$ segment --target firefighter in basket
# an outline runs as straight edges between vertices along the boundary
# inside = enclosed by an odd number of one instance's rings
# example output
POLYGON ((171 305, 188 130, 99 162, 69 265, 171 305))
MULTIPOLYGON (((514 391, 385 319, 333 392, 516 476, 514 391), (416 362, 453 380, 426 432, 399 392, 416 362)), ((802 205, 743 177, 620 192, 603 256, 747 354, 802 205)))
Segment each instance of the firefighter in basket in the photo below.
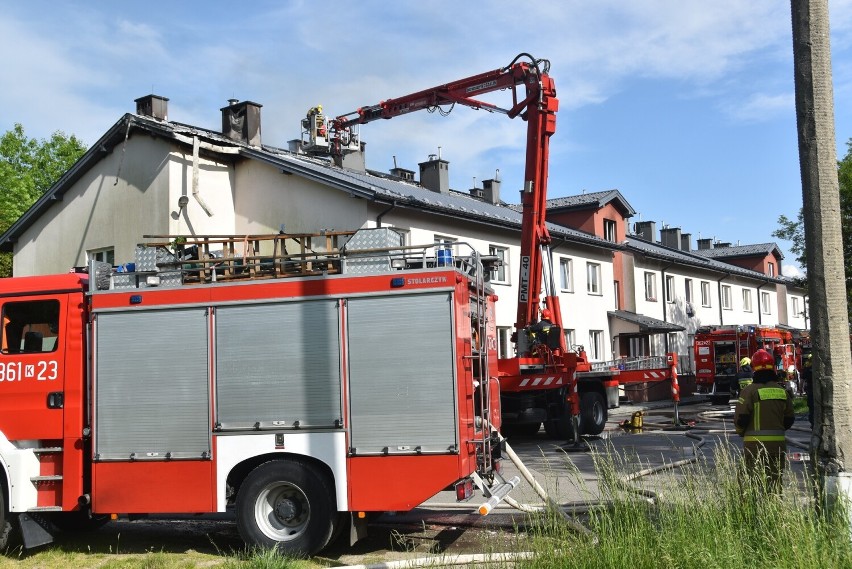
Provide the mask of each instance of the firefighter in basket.
POLYGON ((552 312, 546 308, 541 311, 541 319, 536 323, 530 327, 530 332, 532 344, 542 344, 547 345, 548 336, 551 328, 553 325, 551 318, 552 318, 552 312))
POLYGON ((773 356, 765 350, 758 350, 752 355, 753 382, 742 390, 735 408, 735 430, 744 440, 744 453, 747 470, 752 474, 765 476, 767 489, 778 494, 781 489, 781 477, 786 461, 786 438, 785 431, 793 425, 794 419, 792 396, 776 379, 775 364, 773 356))

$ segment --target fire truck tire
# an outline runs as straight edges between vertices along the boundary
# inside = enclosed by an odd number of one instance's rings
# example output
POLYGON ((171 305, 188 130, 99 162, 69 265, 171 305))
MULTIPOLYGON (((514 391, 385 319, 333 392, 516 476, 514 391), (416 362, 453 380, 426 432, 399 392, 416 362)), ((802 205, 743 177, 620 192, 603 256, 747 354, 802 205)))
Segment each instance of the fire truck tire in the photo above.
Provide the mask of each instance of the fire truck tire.
POLYGON ((596 435, 600 434, 604 430, 607 419, 607 407, 604 395, 596 391, 587 391, 580 394, 580 430, 581 434, 596 435))
POLYGON ((11 541, 12 531, 11 517, 9 513, 6 509, 5 500, 5 490, 2 484, 0 484, 0 553, 4 552, 9 546, 11 541))
POLYGON ((275 548, 282 553, 294 556, 307 556, 315 554, 326 546, 331 538, 337 513, 334 505, 331 484, 326 476, 308 463, 298 460, 274 460, 262 464, 251 471, 239 489, 236 504, 237 524, 240 535, 247 544, 267 548, 275 548))

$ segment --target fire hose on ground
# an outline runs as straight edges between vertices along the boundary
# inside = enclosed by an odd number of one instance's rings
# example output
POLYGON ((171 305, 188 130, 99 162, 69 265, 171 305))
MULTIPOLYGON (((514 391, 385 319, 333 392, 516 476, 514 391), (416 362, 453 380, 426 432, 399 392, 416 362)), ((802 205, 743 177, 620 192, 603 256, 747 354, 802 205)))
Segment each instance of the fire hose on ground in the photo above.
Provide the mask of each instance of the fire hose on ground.
MULTIPOLYGON (((576 513, 587 512, 595 508, 611 506, 612 500, 599 500, 585 501, 581 504, 574 503, 558 504, 538 481, 511 447, 503 436, 499 434, 500 442, 505 445, 506 455, 524 478, 543 501, 543 505, 521 504, 506 494, 518 484, 517 477, 502 486, 499 499, 485 501, 491 505, 486 511, 492 511, 501 500, 514 509, 527 513, 557 512, 569 527, 578 534, 589 538, 592 544, 598 543, 597 536, 589 529, 572 518, 569 512, 576 513)), ((504 553, 453 555, 439 555, 413 559, 348 566, 339 569, 403 569, 425 567, 445 567, 460 566, 484 563, 508 563, 532 559, 534 552, 512 552, 504 553)), ((632 482, 644 477, 668 470, 672 470, 698 461, 697 450, 705 444, 705 440, 700 436, 686 431, 685 436, 698 442, 692 446, 693 457, 639 470, 618 478, 617 482, 622 489, 635 494, 652 504, 657 504, 661 497, 658 492, 633 486, 632 482)), ((702 433, 719 432, 729 432, 721 430, 701 429, 702 433)))

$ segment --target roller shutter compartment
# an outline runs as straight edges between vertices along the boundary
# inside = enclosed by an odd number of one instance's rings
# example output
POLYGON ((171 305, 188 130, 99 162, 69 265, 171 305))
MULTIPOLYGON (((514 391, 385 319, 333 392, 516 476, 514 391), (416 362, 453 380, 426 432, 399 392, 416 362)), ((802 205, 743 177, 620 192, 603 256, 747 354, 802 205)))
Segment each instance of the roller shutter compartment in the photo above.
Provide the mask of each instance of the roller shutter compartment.
POLYGON ((219 307, 216 311, 216 357, 217 421, 220 429, 261 428, 323 428, 339 426, 342 420, 341 403, 339 310, 337 300, 311 300, 280 303, 219 307))
POLYGON ((455 453, 458 449, 453 332, 452 298, 449 292, 386 297, 349 299, 347 305, 349 393, 351 424, 351 445, 355 454, 455 453))
POLYGON ((95 363, 96 367, 95 390, 95 455, 100 460, 160 460, 210 457, 209 381, 208 364, 208 320, 205 308, 99 313, 96 318, 95 363))

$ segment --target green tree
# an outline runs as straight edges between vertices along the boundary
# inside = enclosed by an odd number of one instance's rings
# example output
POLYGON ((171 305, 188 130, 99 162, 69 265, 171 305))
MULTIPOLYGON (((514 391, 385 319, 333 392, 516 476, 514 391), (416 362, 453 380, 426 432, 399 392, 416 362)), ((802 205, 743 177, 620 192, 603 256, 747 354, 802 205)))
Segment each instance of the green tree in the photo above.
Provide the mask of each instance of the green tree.
MULTIPOLYGON (((13 129, 6 132, 0 138, 0 233, 4 232, 25 212, 81 157, 86 150, 85 144, 73 135, 69 137, 60 131, 54 132, 49 139, 36 140, 27 137, 21 124, 15 124, 13 129)), ((0 252, 0 277, 11 276, 11 254, 0 252)))

